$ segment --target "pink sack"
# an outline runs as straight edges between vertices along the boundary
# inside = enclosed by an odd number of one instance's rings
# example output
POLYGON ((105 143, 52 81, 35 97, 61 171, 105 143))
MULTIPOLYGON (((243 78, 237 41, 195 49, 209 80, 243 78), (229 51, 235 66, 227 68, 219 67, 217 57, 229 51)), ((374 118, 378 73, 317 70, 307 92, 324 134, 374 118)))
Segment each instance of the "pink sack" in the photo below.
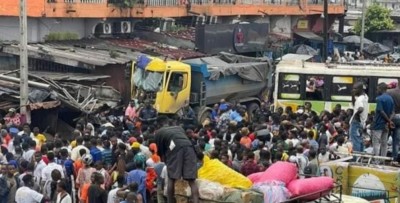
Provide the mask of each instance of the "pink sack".
POLYGON ((328 177, 312 177, 314 178, 300 179, 294 180, 288 184, 287 188, 289 190, 293 197, 301 196, 313 193, 320 191, 326 191, 321 194, 320 193, 312 195, 302 198, 302 200, 313 200, 317 199, 322 196, 328 194, 331 189, 333 189, 334 185, 334 181, 332 178, 328 177))
POLYGON ((262 176, 263 176, 264 172, 257 172, 259 173, 254 173, 247 176, 248 180, 249 179, 254 183, 259 183, 262 176))
POLYGON ((254 183, 272 181, 279 181, 285 183, 286 186, 292 181, 296 179, 297 177, 297 167, 292 163, 279 161, 273 164, 264 172, 262 172, 263 174, 258 177, 258 173, 253 177, 249 179, 254 183))

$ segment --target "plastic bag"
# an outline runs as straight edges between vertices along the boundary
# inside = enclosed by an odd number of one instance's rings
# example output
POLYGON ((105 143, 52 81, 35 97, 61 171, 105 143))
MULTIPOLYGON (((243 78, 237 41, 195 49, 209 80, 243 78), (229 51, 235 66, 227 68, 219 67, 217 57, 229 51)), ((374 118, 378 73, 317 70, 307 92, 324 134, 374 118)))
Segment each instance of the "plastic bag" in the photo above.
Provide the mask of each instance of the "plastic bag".
POLYGON ((264 203, 273 203, 285 201, 291 197, 289 190, 285 187, 285 183, 278 181, 269 181, 271 182, 258 183, 254 185, 253 184, 253 189, 263 193, 264 195, 264 203))
POLYGON ((252 185, 252 182, 246 177, 230 168, 218 160, 216 159, 210 160, 209 156, 205 156, 203 160, 203 165, 198 171, 198 175, 200 179, 203 179, 219 183, 225 186, 229 187, 245 189, 249 189, 252 185))
POLYGON ((199 192, 200 198, 210 200, 214 200, 218 201, 219 200, 223 197, 224 191, 224 187, 220 184, 215 182, 211 182, 207 180, 201 180, 199 179, 195 181, 199 189, 199 192))

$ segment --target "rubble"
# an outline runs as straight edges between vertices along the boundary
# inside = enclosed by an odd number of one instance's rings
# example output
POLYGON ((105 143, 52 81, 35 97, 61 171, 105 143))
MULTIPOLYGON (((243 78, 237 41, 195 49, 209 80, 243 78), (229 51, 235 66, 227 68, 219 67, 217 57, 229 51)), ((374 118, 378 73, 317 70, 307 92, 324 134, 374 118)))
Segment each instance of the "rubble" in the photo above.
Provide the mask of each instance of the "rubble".
MULTIPOLYGON (((117 106, 120 102, 121 96, 120 92, 109 86, 95 85, 89 86, 67 81, 63 82, 54 80, 50 77, 46 77, 46 74, 40 75, 29 73, 29 106, 31 110, 34 110, 42 108, 47 109, 56 107, 62 105, 72 109, 86 114, 90 114, 94 112, 99 108, 105 104, 112 108, 117 106)), ((14 71, 8 73, 0 74, 0 95, 6 95, 11 99, 7 102, 18 102, 19 98, 19 84, 20 80, 17 76, 18 71, 14 71)), ((93 80, 89 76, 85 77, 88 81, 93 80)), ((6 97, 2 97, 2 101, 7 101, 6 97)), ((4 108, 0 102, 0 108, 4 108)))

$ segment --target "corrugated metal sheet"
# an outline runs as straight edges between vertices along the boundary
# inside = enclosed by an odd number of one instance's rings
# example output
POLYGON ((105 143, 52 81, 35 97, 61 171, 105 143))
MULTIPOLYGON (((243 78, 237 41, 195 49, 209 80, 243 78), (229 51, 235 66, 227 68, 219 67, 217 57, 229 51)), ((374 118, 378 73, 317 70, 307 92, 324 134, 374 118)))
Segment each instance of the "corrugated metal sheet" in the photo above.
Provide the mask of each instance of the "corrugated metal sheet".
POLYGON ((50 79, 56 81, 94 81, 102 79, 110 78, 110 76, 108 75, 97 75, 89 74, 71 73, 67 73, 69 74, 55 72, 39 71, 30 71, 29 73, 33 75, 39 76, 50 79))
POLYGON ((181 49, 176 47, 165 45, 166 44, 153 43, 146 41, 138 39, 113 39, 109 41, 116 45, 123 47, 129 48, 134 50, 152 55, 152 54, 160 56, 167 56, 172 59, 185 59, 201 57, 205 56, 205 54, 191 50, 181 49))
MULTIPOLYGON (((125 64, 136 58, 139 54, 128 49, 124 49, 121 47, 115 47, 105 41, 94 40, 92 41, 77 41, 57 42, 42 44, 32 44, 28 45, 28 51, 29 57, 50 61, 61 64, 72 66, 92 69, 96 66, 103 66, 111 64, 125 64)), ((19 55, 19 48, 17 44, 2 45, 2 52, 15 55, 19 55)))

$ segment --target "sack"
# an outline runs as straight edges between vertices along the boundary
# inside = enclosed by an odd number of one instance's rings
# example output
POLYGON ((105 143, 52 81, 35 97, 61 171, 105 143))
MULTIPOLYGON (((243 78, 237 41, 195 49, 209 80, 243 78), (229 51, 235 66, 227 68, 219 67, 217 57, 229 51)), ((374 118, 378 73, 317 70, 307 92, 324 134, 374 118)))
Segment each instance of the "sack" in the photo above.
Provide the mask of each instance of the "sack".
MULTIPOLYGON (((314 193, 319 191, 323 191, 325 190, 328 191, 322 194, 323 195, 324 195, 328 194, 330 189, 333 189, 334 185, 334 181, 332 178, 328 177, 312 177, 314 178, 302 179, 298 179, 291 182, 289 184, 287 187, 293 197, 301 196, 314 193)), ((304 200, 313 200, 317 199, 322 195, 319 192, 318 194, 310 195, 303 198, 301 199, 304 200)))
POLYGON ((259 173, 254 173, 247 176, 247 178, 248 178, 252 181, 253 185, 255 183, 259 183, 264 173, 265 172, 257 172, 259 173))
POLYGON ((297 178, 297 168, 295 164, 287 162, 282 162, 280 161, 273 164, 264 172, 259 176, 257 175, 251 178, 256 181, 255 183, 261 182, 278 181, 282 182, 286 185, 290 184, 289 183, 297 178))
POLYGON ((263 194, 257 191, 249 190, 245 190, 247 191, 242 191, 242 199, 244 203, 259 203, 263 202, 263 194))
POLYGON ((240 203, 244 203, 244 201, 242 199, 242 191, 238 190, 239 189, 229 188, 226 187, 225 186, 223 195, 221 199, 224 202, 229 202, 240 203))
POLYGON ((284 186, 286 185, 282 182, 276 181, 269 181, 271 182, 259 183, 253 185, 253 189, 263 193, 264 197, 262 202, 267 203, 271 203, 282 202, 287 200, 291 197, 289 190, 284 186))
POLYGON ((203 160, 203 165, 198 171, 198 173, 199 179, 203 179, 222 184, 222 185, 234 188, 248 189, 252 186, 252 182, 246 177, 239 173, 235 171, 218 160, 216 159, 210 160, 209 156, 205 156, 203 160))
POLYGON ((217 201, 221 199, 223 197, 224 191, 224 187, 220 184, 215 182, 211 182, 206 180, 201 180, 199 179, 195 181, 199 189, 199 194, 200 198, 208 200, 213 200, 217 201))

